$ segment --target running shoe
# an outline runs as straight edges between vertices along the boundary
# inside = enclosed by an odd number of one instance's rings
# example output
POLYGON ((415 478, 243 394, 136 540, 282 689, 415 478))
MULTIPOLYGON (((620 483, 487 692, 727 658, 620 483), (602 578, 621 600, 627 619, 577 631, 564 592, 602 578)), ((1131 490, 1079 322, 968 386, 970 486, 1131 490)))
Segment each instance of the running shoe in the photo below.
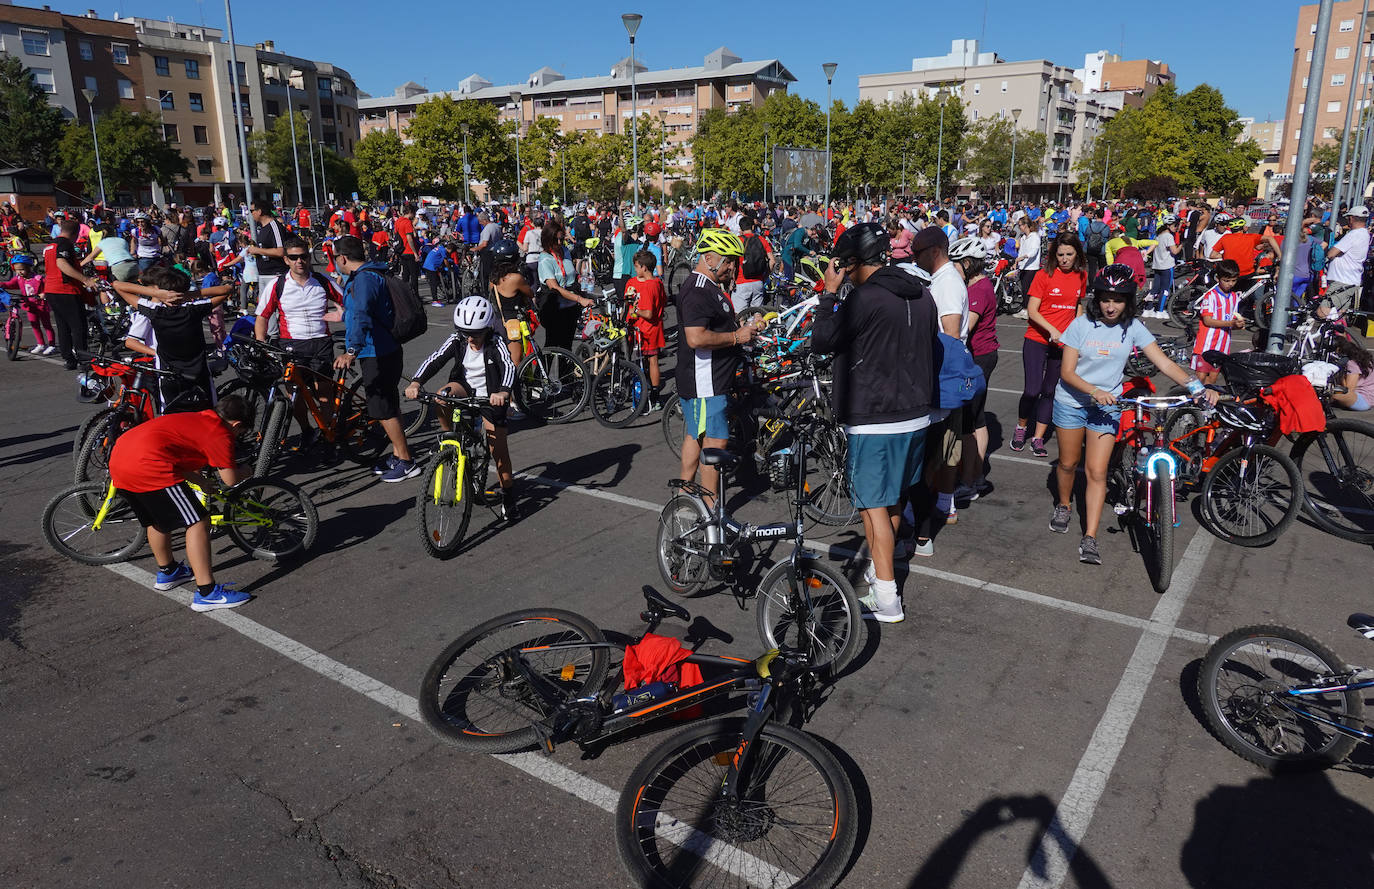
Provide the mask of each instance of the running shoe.
POLYGON ((421 468, 417 462, 396 459, 391 468, 381 475, 381 481, 387 483, 397 483, 418 476, 421 472, 421 468))
POLYGON ((172 571, 166 572, 158 569, 155 580, 154 588, 159 591, 167 591, 175 588, 193 578, 194 574, 184 561, 176 565, 172 571))
POLYGON ((51 344, 43 348, 42 355, 51 355, 57 352, 57 347, 51 344))
POLYGON ((1049 455, 1042 438, 1035 438, 1031 440, 1031 451, 1034 456, 1040 458, 1045 458, 1049 455))
POLYGON ((1028 433, 1027 428, 1019 425, 1014 432, 1010 444, 1011 451, 1019 452, 1024 449, 1028 433))
POLYGON ((30 354, 37 355, 44 354, 46 347, 41 344, 37 344, 28 350, 30 354))
POLYGON ((914 542, 913 555, 923 557, 930 557, 934 555, 933 539, 927 539, 923 541, 917 540, 914 542))
POLYGON ((893 605, 886 608, 881 607, 877 601, 876 596, 870 592, 858 598, 864 618, 884 623, 896 623, 904 621, 904 612, 901 605, 900 599, 896 600, 893 605))
POLYGON ((1095 565, 1101 565, 1102 561, 1099 553, 1096 539, 1094 537, 1085 535, 1081 540, 1078 549, 1080 563, 1095 565))
POLYGON ((1050 530, 1056 533, 1067 533, 1068 528, 1071 520, 1071 512, 1069 507, 1064 505, 1056 505, 1053 510, 1050 522, 1050 530))
POLYGON ((252 595, 231 589, 231 585, 217 584, 210 593, 204 593, 197 591, 190 606, 193 610, 200 612, 237 607, 250 600, 252 595))
POLYGON ((377 463, 371 468, 374 475, 382 475, 388 472, 395 464, 399 460, 393 455, 386 455, 377 463))

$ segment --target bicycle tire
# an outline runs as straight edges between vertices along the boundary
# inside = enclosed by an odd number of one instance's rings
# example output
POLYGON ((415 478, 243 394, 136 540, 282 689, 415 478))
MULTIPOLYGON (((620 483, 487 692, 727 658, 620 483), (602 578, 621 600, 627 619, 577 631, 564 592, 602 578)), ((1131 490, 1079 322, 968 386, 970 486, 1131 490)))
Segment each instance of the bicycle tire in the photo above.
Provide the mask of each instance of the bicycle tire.
POLYGON ((380 423, 369 415, 366 403, 366 396, 362 393, 363 382, 361 378, 351 385, 341 402, 335 428, 335 444, 339 446, 344 456, 354 463, 366 465, 374 463, 389 443, 388 438, 380 423))
MULTIPOLYGON (((847 440, 839 426, 829 426, 814 442, 808 460, 806 487, 807 499, 803 506, 804 514, 813 521, 828 526, 848 526, 859 520, 860 512, 853 504, 849 486, 847 463, 847 440)), ((796 498, 795 488, 789 488, 789 503, 796 498)))
POLYGON ((634 885, 648 889, 675 889, 709 884, 715 886, 791 885, 795 889, 828 889, 838 883, 857 842, 857 799, 840 761, 817 739, 784 723, 765 723, 753 743, 751 767, 739 776, 740 803, 730 806, 719 798, 724 775, 742 742, 744 719, 732 718, 701 723, 669 738, 647 755, 633 771, 619 799, 615 822, 618 854, 634 885), (712 861, 740 866, 702 872, 712 861))
POLYGON ((559 347, 542 347, 524 358, 517 370, 515 398, 518 408, 529 415, 543 418, 546 423, 557 424, 568 422, 580 414, 588 402, 590 382, 586 368, 570 351, 559 347))
POLYGON ((675 394, 665 400, 660 423, 664 440, 676 458, 680 458, 685 435, 685 419, 680 398, 675 394))
MULTIPOLYGON (((1241 758, 1272 771, 1328 767, 1344 760, 1357 743, 1355 739, 1330 729, 1330 737, 1318 744, 1306 742, 1327 727, 1268 702, 1272 687, 1308 683, 1318 675, 1348 672, 1344 661, 1322 642, 1303 632, 1281 625, 1254 625, 1235 629, 1219 638, 1204 655, 1198 676, 1197 691, 1208 730, 1226 747, 1241 758), (1302 740, 1303 748, 1295 751, 1277 750, 1262 734, 1277 730, 1280 744, 1286 739, 1302 740), (1223 686, 1223 669, 1228 666, 1237 676, 1235 687, 1223 686), (1279 655, 1277 642, 1287 643, 1303 650, 1279 655), (1239 651, 1253 646, 1255 653, 1242 663, 1239 651)), ((1328 718, 1347 727, 1358 728, 1362 723, 1364 704, 1361 691, 1348 690, 1304 697, 1304 703, 1325 710, 1328 718)))
POLYGON ((141 548, 146 537, 144 530, 127 501, 117 493, 99 530, 95 529, 93 523, 108 491, 108 484, 90 482, 76 485, 57 494, 45 505, 41 515, 41 523, 45 540, 59 554, 80 563, 93 566, 104 565, 127 561, 141 548), (84 544, 97 540, 102 541, 93 547, 84 544))
POLYGON ((661 577, 670 591, 679 595, 689 595, 702 588, 709 575, 709 565, 704 553, 707 545, 706 526, 711 517, 699 499, 679 492, 671 498, 660 514, 656 542, 656 560, 661 577), (683 552, 684 543, 690 545, 694 552, 683 552))
POLYGON ((1374 424, 1349 418, 1340 418, 1327 421, 1326 430, 1299 437, 1289 454, 1298 468, 1303 484, 1303 512, 1323 531, 1346 540, 1365 544, 1374 543, 1374 424), (1327 460, 1327 452, 1337 465, 1333 467, 1327 460))
POLYGON ((811 613, 800 627, 796 626, 791 608, 788 574, 790 560, 775 563, 764 575, 759 584, 755 609, 756 623, 760 638, 766 648, 796 647, 806 650, 811 656, 813 665, 824 670, 832 677, 841 673, 858 653, 862 638, 861 628, 862 616, 857 595, 844 575, 824 560, 801 556, 798 567, 801 582, 806 585, 812 601, 811 613))
POLYGON ((225 503, 223 526, 235 544, 255 559, 276 562, 287 560, 309 550, 315 542, 319 525, 318 511, 308 495, 295 485, 280 479, 258 479, 237 490, 236 502, 225 503), (251 520, 266 521, 271 524, 253 524, 251 520), (242 500, 253 500, 252 504, 244 504, 242 500))
POLYGON ((599 423, 605 427, 618 429, 627 426, 643 413, 648 404, 648 383, 642 370, 635 363, 620 359, 608 363, 593 379, 590 391, 592 412, 599 423))
POLYGON ((1185 286, 1177 289, 1171 296, 1167 308, 1172 322, 1177 326, 1186 330, 1192 327, 1197 321, 1198 313, 1192 307, 1196 291, 1192 286, 1185 286))
POLYGON ((1165 425, 1164 438, 1174 456, 1183 458, 1177 460, 1180 480, 1191 483, 1199 477, 1207 444, 1206 431, 1207 421, 1205 413, 1201 408, 1185 405, 1170 412, 1165 425))
POLYGON ((477 753, 510 753, 536 745, 540 736, 536 723, 548 715, 523 679, 506 674, 495 675, 493 660, 498 653, 514 647, 532 649, 524 654, 534 668, 562 689, 569 700, 600 689, 611 662, 602 631, 586 617, 559 609, 528 609, 505 614, 484 622, 456 639, 431 663, 421 683, 418 700, 422 720, 436 737, 457 749, 477 753), (586 649, 547 650, 553 644, 586 645, 586 649), (503 722, 498 716, 502 710, 513 714, 503 722), (450 682, 450 674, 461 669, 462 673, 450 682), (513 711, 523 705, 527 712, 521 715, 513 711), (479 702, 495 711, 491 716, 479 702))
POLYGON ((1152 513, 1150 517, 1155 559, 1155 571, 1151 572, 1151 582, 1155 591, 1162 594, 1169 589, 1174 567, 1174 544, 1175 536, 1173 503, 1174 499, 1173 479, 1164 471, 1148 482, 1151 486, 1152 513))
POLYGON ((253 465, 253 476, 260 478, 269 475, 273 462, 282 451, 282 443, 284 436, 284 428, 289 421, 290 409, 285 399, 278 399, 270 407, 261 435, 253 465))
POLYGON ((678 263, 669 267, 665 280, 665 290, 668 297, 674 300, 692 273, 691 267, 684 263, 678 263))
POLYGON ((94 425, 77 457, 74 470, 74 483, 79 484, 104 478, 108 472, 109 459, 119 437, 138 422, 132 408, 122 406, 107 409, 103 425, 94 425))
POLYGON ((402 421, 407 439, 426 433, 437 416, 430 402, 402 402, 402 421))
POLYGON ((12 304, 9 310, 9 316, 6 321, 5 330, 6 352, 9 361, 17 360, 22 341, 23 323, 22 319, 16 314, 19 310, 17 305, 12 304))
POLYGON ((83 421, 78 428, 73 444, 72 456, 74 470, 79 465, 78 461, 83 447, 92 430, 99 427, 101 423, 106 422, 117 408, 111 405, 107 405, 94 412, 83 421))
POLYGON ((461 549, 471 517, 473 496, 463 496, 471 491, 467 477, 459 477, 458 466, 460 453, 456 447, 443 445, 432 459, 422 478, 422 483, 416 497, 417 528, 426 552, 432 557, 442 559, 452 558, 461 549))
POLYGON ((1303 505, 1302 481, 1292 460, 1272 447, 1257 444, 1253 449, 1237 448, 1222 455, 1205 477, 1201 491, 1203 515, 1211 532, 1227 542, 1242 546, 1255 547, 1273 543, 1295 520, 1303 505), (1253 490, 1246 490, 1251 485, 1241 474, 1243 470, 1247 474, 1254 472, 1255 481, 1253 490), (1253 467, 1238 465, 1248 456, 1253 467), (1272 473, 1273 477, 1265 483, 1260 475, 1272 473))

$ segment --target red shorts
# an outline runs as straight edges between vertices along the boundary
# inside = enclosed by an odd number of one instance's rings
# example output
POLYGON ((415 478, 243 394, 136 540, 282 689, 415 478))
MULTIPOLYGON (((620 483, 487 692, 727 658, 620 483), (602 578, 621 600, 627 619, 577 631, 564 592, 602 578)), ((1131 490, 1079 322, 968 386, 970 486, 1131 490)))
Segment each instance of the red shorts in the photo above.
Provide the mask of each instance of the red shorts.
POLYGON ((1192 368, 1198 374, 1216 374, 1220 373, 1220 369, 1215 367, 1206 361, 1201 353, 1194 353, 1192 359, 1192 368))

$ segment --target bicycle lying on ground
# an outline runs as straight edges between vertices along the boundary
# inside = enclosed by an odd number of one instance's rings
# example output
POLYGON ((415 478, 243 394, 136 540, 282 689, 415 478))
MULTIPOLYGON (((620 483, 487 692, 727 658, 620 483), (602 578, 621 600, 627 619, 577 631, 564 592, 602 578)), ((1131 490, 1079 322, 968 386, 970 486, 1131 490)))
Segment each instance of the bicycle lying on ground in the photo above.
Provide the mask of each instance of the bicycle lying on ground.
MULTIPOLYGON (((1204 656, 1198 678, 1197 689, 1207 727, 1229 749, 1246 760, 1271 770, 1329 767, 1343 761, 1359 742, 1374 742, 1374 727, 1363 722, 1365 689, 1374 688, 1374 670, 1347 665, 1330 648, 1307 634, 1278 624, 1241 627, 1221 637, 1204 656)), ((1374 615, 1356 613, 1349 616, 1347 624, 1368 639, 1374 640, 1374 615)))
MULTIPOLYGON (((785 708, 808 708, 817 684, 817 669, 804 651, 772 649, 754 660, 690 652, 683 661, 707 669, 702 682, 685 688, 642 686, 617 694, 625 675, 624 660, 612 669, 612 659, 627 645, 608 641, 594 622, 572 612, 532 608, 492 618, 457 639, 431 664, 420 686, 421 718, 438 737, 462 751, 502 754, 537 746, 550 753, 559 742, 572 741, 586 748, 654 720, 742 692, 747 694, 747 716, 705 721, 676 733, 651 752, 632 773, 621 795, 615 822, 619 856, 638 886, 663 887, 730 885, 829 887, 836 885, 858 838, 856 796, 837 757, 811 736, 778 718, 785 708)), ((645 586, 645 637, 669 616, 691 621, 689 612, 645 586)))
POLYGON ((454 430, 441 433, 438 448, 429 459, 416 499, 418 530, 427 553, 437 558, 447 558, 457 553, 461 547, 469 525, 474 502, 488 507, 501 503, 501 491, 495 477, 495 468, 482 427, 480 410, 490 404, 488 398, 465 398, 421 391, 416 400, 434 406, 435 410, 451 410, 454 430))

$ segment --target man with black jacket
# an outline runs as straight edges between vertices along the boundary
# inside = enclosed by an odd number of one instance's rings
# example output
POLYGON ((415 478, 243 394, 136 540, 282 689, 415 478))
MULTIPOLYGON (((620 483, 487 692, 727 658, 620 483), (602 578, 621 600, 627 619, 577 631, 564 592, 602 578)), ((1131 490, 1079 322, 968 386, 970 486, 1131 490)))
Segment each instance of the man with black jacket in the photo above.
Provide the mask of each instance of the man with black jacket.
POLYGON ((812 345, 817 352, 834 353, 833 409, 848 435, 847 469, 854 505, 860 509, 875 578, 864 600, 874 620, 897 623, 905 617, 896 589, 893 554, 902 494, 920 480, 929 415, 938 378, 935 345, 938 330, 937 309, 929 292, 915 276, 898 267, 885 265, 890 239, 879 223, 863 223, 846 230, 836 243, 813 326, 812 345), (842 302, 838 296, 846 277, 855 287, 842 302))

